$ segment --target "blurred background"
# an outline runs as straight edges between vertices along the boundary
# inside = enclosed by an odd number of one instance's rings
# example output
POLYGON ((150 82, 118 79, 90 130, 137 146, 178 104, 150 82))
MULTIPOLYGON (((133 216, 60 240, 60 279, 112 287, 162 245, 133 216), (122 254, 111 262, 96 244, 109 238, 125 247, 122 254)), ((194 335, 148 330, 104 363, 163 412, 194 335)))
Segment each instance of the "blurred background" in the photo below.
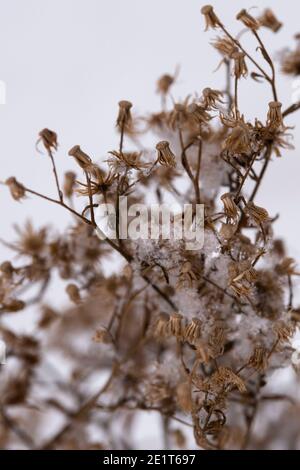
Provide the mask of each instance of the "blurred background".
MULTIPOLYGON (((0 181, 13 175, 26 186, 50 196, 56 196, 49 159, 35 149, 39 131, 46 126, 58 133, 59 144, 56 160, 60 174, 67 170, 77 170, 73 161, 67 154, 72 145, 79 144, 96 162, 107 159, 107 152, 116 148, 118 140, 114 125, 120 99, 133 101, 135 114, 160 110, 160 99, 156 92, 156 80, 164 73, 173 74, 178 65, 181 71, 172 93, 177 100, 191 93, 200 92, 205 87, 224 89, 224 69, 216 70, 221 58, 209 43, 218 33, 214 31, 204 32, 204 22, 200 10, 203 3, 198 0, 46 0, 0 0, 0 80, 6 84, 6 103, 0 105, 0 181)), ((281 215, 275 225, 276 234, 286 240, 290 255, 300 260, 300 249, 298 245, 300 218, 298 207, 300 192, 299 175, 300 163, 298 153, 300 146, 300 133, 294 132, 295 150, 283 151, 282 158, 274 158, 255 202, 267 208, 271 216, 281 215)), ((261 0, 256 8, 253 3, 239 0, 228 2, 217 0, 212 3, 219 17, 234 35, 241 30, 241 24, 234 19, 240 8, 251 8, 250 12, 256 17, 265 7, 270 7, 284 25, 277 35, 264 28, 263 39, 268 50, 276 62, 279 51, 286 47, 294 47, 293 35, 299 31, 299 18, 294 1, 261 0)), ((36 226, 50 224, 62 231, 69 221, 68 214, 63 209, 32 197, 21 203, 13 201, 6 188, 0 185, 0 238, 9 241, 14 239, 13 224, 32 218, 36 226)), ((271 99, 269 89, 248 79, 240 88, 240 106, 248 120, 256 116, 263 120, 266 116, 268 103, 271 99)), ((299 83, 282 75, 277 61, 279 98, 284 109, 290 105, 300 87, 299 83)), ((0 243, 0 262, 12 257, 7 248, 0 243)), ((248 34, 244 34, 241 41, 255 53, 255 46, 248 34)), ((287 121, 288 125, 295 126, 299 120, 299 114, 292 114, 287 121)))

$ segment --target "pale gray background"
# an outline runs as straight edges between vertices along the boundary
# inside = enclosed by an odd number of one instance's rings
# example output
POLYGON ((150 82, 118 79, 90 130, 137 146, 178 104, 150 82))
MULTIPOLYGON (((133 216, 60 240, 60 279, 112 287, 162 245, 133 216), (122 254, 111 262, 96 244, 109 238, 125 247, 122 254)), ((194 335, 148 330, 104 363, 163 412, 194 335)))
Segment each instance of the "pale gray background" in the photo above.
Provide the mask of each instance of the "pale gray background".
MULTIPOLYGON (((174 96, 184 98, 189 92, 200 91, 205 87, 222 88, 224 83, 222 70, 214 73, 221 57, 209 45, 209 40, 217 35, 213 32, 204 33, 204 24, 200 9, 203 3, 196 0, 0 0, 0 79, 7 83, 7 103, 0 106, 0 181, 14 174, 24 184, 50 195, 56 195, 48 158, 36 153, 35 146, 38 132, 45 126, 57 131, 60 144, 57 160, 59 170, 75 169, 74 162, 67 155, 68 148, 78 143, 97 160, 107 158, 106 152, 116 147, 117 138, 114 128, 118 100, 127 98, 133 102, 137 111, 158 110, 160 101, 155 92, 155 80, 163 73, 172 73, 178 63, 181 68, 180 77, 174 91, 174 96)), ((275 161, 270 167, 257 201, 273 215, 279 212, 281 216, 275 226, 277 233, 288 241, 291 254, 300 260, 300 250, 298 246, 299 214, 299 164, 300 133, 295 140, 296 150, 283 152, 283 158, 275 161)), ((6 189, 0 185, 0 237, 9 240, 13 237, 12 223, 32 218, 38 226, 50 222, 62 230, 69 220, 65 210, 33 198, 21 203, 13 202, 6 189)), ((293 34, 299 31, 299 5, 294 1, 260 0, 254 14, 266 6, 271 6, 285 25, 277 36, 264 29, 263 37, 272 54, 286 46, 294 45, 293 34)), ((270 97, 269 90, 263 85, 253 86, 250 79, 240 86, 246 92, 240 102, 247 118, 265 118, 270 97)), ((253 1, 217 1, 212 2, 217 12, 234 33, 242 29, 234 16, 241 8, 253 6, 253 1)), ((278 75, 279 96, 285 107, 291 104, 293 79, 278 75)), ((149 447, 155 448, 158 431, 144 414, 141 421, 140 447, 144 448, 147 428, 151 435, 149 447)), ((0 245, 0 260, 4 260, 9 252, 0 245)), ((299 123, 299 114, 291 117, 288 122, 292 125, 299 123)), ((242 40, 249 43, 249 35, 245 35, 242 40)))

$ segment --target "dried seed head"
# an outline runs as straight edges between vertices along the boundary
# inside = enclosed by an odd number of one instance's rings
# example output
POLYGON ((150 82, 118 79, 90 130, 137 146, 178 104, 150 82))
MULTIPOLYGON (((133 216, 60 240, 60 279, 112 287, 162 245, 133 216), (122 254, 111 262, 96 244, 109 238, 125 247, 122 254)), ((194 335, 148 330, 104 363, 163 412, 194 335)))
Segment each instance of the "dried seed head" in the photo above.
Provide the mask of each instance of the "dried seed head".
POLYGON ((281 110, 282 106, 282 103, 277 101, 273 101, 269 103, 269 109, 267 117, 267 123, 269 126, 277 128, 283 125, 283 119, 281 110))
POLYGON ((262 372, 267 368, 268 362, 268 351, 263 347, 256 347, 248 362, 249 366, 254 368, 255 369, 260 372, 262 372))
POLYGON ((76 145, 70 149, 68 153, 69 155, 73 157, 81 168, 86 171, 90 169, 92 162, 91 158, 84 152, 81 149, 79 145, 76 145))
POLYGON ((169 327, 171 334, 175 336, 178 340, 182 340, 184 332, 183 317, 181 314, 177 313, 173 313, 170 317, 169 323, 169 327))
POLYGON ((238 49, 235 43, 229 38, 225 36, 226 37, 218 37, 211 42, 213 43, 211 43, 215 49, 223 55, 229 57, 230 57, 233 53, 238 51, 238 49))
POLYGON ((184 336, 186 341, 190 343, 191 344, 193 344, 200 338, 201 334, 201 328, 202 324, 200 320, 199 319, 194 317, 190 323, 186 326, 184 336))
POLYGON ((12 196, 15 200, 20 200, 24 198, 26 192, 24 186, 20 183, 19 183, 15 177, 9 177, 5 182, 5 183, 9 188, 10 192, 12 196))
POLYGON ((103 327, 103 328, 97 330, 92 338, 93 341, 97 343, 107 344, 111 344, 113 343, 113 339, 110 333, 107 329, 103 327))
POLYGON ((296 268, 296 263, 294 259, 290 257, 285 257, 281 262, 281 263, 276 265, 275 268, 276 272, 280 275, 285 275, 289 276, 296 275, 300 275, 296 268))
POLYGON ((73 195, 75 183, 76 183, 76 174, 73 172, 70 171, 65 173, 64 185, 63 188, 65 196, 69 198, 73 195))
POLYGON ((285 342, 290 340, 293 335, 295 330, 294 326, 286 324, 286 323, 282 321, 277 321, 273 326, 273 330, 274 332, 277 336, 277 340, 281 342, 285 342))
POLYGON ((211 119, 211 117, 207 112, 204 107, 196 104, 197 103, 192 103, 187 107, 187 111, 189 115, 197 124, 201 124, 207 122, 211 119))
POLYGON ((7 279, 11 279, 15 270, 14 269, 11 263, 12 262, 6 261, 2 263, 1 263, 0 267, 0 271, 7 279))
POLYGON ((239 79, 243 76, 243 77, 247 77, 248 71, 245 59, 245 52, 236 51, 232 53, 231 57, 234 61, 234 70, 233 70, 235 77, 239 79))
POLYGON ((169 315, 165 313, 161 313, 158 317, 154 327, 154 336, 158 338, 159 339, 169 336, 169 323, 170 317, 169 315))
POLYGON ((131 127, 132 122, 132 118, 131 113, 132 103, 126 100, 122 100, 118 102, 119 106, 119 111, 116 124, 119 128, 121 130, 129 130, 131 127))
POLYGON ((205 30, 206 32, 209 28, 213 28, 213 29, 221 25, 221 23, 214 11, 213 6, 209 5, 206 5, 201 8, 201 12, 204 16, 206 24, 205 30))
POLYGON ((164 166, 169 167, 175 167, 176 165, 176 158, 171 149, 170 150, 170 145, 168 141, 161 141, 157 143, 156 148, 158 153, 157 154, 157 158, 159 163, 164 166))
POLYGON ((237 14, 236 19, 242 21, 245 26, 250 29, 255 30, 259 29, 259 22, 253 17, 244 9, 243 9, 237 14))
POLYGON ((239 215, 239 209, 234 200, 235 196, 231 193, 226 193, 221 196, 221 197, 224 207, 224 211, 226 215, 228 218, 233 220, 235 222, 239 215))
POLYGON ((266 209, 263 208, 255 205, 253 202, 249 201, 245 207, 244 211, 249 217, 251 219, 258 225, 260 225, 265 222, 269 220, 269 215, 266 209))
POLYGON ((237 125, 225 140, 222 145, 223 149, 234 154, 239 154, 248 153, 251 149, 250 131, 246 125, 237 125))
POLYGON ((79 288, 74 284, 68 284, 66 288, 66 292, 68 295, 71 301, 77 304, 81 301, 81 298, 79 288))
POLYGON ((46 128, 39 132, 39 140, 41 140, 43 144, 47 151, 57 150, 58 145, 57 140, 57 134, 53 131, 50 130, 46 128))
POLYGON ((229 386, 238 388, 241 393, 246 392, 246 387, 244 381, 236 374, 229 368, 227 367, 220 366, 216 372, 212 375, 210 379, 208 379, 211 384, 212 388, 218 387, 223 388, 229 386))
POLYGON ((179 384, 176 389, 176 400, 178 404, 178 405, 184 412, 189 413, 191 412, 193 403, 192 400, 191 387, 190 383, 187 381, 179 384))
POLYGON ((282 23, 278 20, 271 9, 267 8, 263 13, 258 19, 260 25, 270 29, 274 32, 278 32, 281 27, 282 27, 282 23))
POLYGON ((166 75, 161 76, 157 82, 157 92, 162 94, 165 95, 168 93, 170 88, 173 84, 175 80, 175 77, 168 74, 164 74, 166 75))
POLYGON ((218 108, 218 103, 223 103, 222 99, 223 93, 217 90, 214 90, 210 88, 204 88, 202 92, 204 100, 204 106, 208 108, 218 108))
POLYGON ((237 230, 238 226, 238 224, 236 223, 222 223, 219 233, 222 238, 226 240, 230 240, 233 237, 237 230))

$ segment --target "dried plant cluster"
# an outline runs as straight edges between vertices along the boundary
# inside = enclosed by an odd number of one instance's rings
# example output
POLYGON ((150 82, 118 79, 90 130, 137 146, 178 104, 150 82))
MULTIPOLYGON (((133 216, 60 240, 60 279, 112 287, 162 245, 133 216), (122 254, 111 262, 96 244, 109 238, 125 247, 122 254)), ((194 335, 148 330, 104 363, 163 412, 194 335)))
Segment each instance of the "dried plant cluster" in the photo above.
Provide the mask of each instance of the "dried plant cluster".
MULTIPOLYGON (((300 410, 288 397, 266 392, 266 385, 275 370, 291 364, 292 347, 290 341, 296 330, 299 312, 293 302, 294 277, 298 275, 294 260, 287 256, 283 242, 273 236, 273 215, 256 203, 256 197, 272 157, 285 156, 291 145, 285 118, 299 108, 299 103, 286 108, 278 96, 273 62, 262 40, 263 27, 277 32, 282 25, 269 9, 257 19, 243 9, 236 18, 257 41, 258 47, 254 55, 245 50, 240 40, 233 37, 209 4, 201 9, 207 29, 218 31, 212 45, 221 55, 227 78, 226 89, 221 91, 209 88, 180 102, 174 101, 170 93, 178 75, 163 75, 156 85, 162 100, 162 110, 144 117, 135 116, 132 102, 120 100, 116 124, 120 138, 118 147, 98 164, 78 144, 68 151, 78 172, 67 171, 62 184, 56 169, 55 158, 60 158, 56 133, 48 129, 41 130, 38 144, 52 165, 58 197, 50 197, 32 190, 12 176, 4 182, 17 202, 34 195, 69 212, 74 219, 72 226, 60 235, 48 227, 36 229, 30 222, 18 230, 18 241, 7 244, 18 255, 17 261, 1 263, 0 291, 1 335, 7 345, 7 364, 0 370, 0 442, 2 448, 69 449, 134 448, 139 411, 148 410, 160 415, 164 439, 160 446, 186 447, 186 437, 192 429, 197 447, 204 449, 270 448, 279 437, 289 449, 299 446, 299 428, 294 421, 300 410), (201 251, 187 251, 183 240, 99 240, 95 212, 100 201, 115 203, 118 229, 118 199, 125 195, 133 202, 143 202, 150 192, 160 203, 169 196, 181 203, 205 204, 205 243, 201 251), (264 120, 249 121, 239 104, 240 81, 253 80, 269 84, 264 120), (72 303, 70 308, 54 309, 43 300, 54 275, 59 276, 72 303), (5 320, 14 315, 24 315, 35 304, 34 330, 31 335, 18 333, 5 320), (117 274, 104 276, 101 263, 116 251, 123 263, 117 274), (157 138, 153 149, 145 149, 140 142, 146 133, 157 138), (266 419, 266 403, 271 404, 278 415, 275 425, 266 419), (26 294, 34 285, 38 290, 32 298, 26 294), (252 431, 257 419, 262 424, 259 432, 252 431), (84 210, 76 209, 84 200, 84 210)), ((281 70, 294 75, 300 75, 300 54, 299 47, 294 51, 284 51, 281 70)))

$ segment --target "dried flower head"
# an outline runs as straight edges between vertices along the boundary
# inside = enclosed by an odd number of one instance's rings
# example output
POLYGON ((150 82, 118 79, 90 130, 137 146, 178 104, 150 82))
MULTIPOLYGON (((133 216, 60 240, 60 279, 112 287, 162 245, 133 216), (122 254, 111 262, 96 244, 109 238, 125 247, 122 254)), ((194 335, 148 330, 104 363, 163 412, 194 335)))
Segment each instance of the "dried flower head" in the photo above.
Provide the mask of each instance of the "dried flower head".
POLYGON ((154 336, 159 339, 165 338, 165 337, 169 336, 170 332, 169 327, 170 316, 168 314, 164 313, 160 313, 155 323, 154 328, 154 336))
POLYGON ((178 313, 174 313, 170 315, 169 325, 170 333, 174 336, 180 341, 183 337, 184 333, 184 329, 183 316, 178 313))
POLYGON ((69 171, 65 173, 64 185, 63 188, 65 196, 69 198, 73 195, 76 182, 76 175, 74 172, 70 171, 69 171))
POLYGON ((195 103, 193 103, 188 106, 187 111, 190 117, 198 124, 202 124, 208 122, 211 118, 211 117, 203 106, 199 105, 195 103))
POLYGON ((15 177, 9 177, 5 182, 5 183, 9 188, 11 194, 13 198, 14 199, 19 201, 20 200, 24 198, 26 193, 25 187, 19 182, 17 180, 15 177))
POLYGON ((277 128, 283 125, 283 119, 281 109, 283 104, 277 101, 273 101, 269 103, 269 109, 267 117, 267 123, 269 126, 277 128))
POLYGON ((224 56, 228 58, 232 57, 233 52, 237 52, 239 50, 238 49, 236 45, 231 39, 226 36, 222 37, 218 37, 213 40, 211 44, 212 44, 214 48, 224 56))
POLYGON ((200 320, 198 318, 194 317, 191 322, 189 322, 185 329, 184 336, 185 340, 191 344, 195 344, 196 341, 200 338, 201 334, 201 328, 202 324, 200 320))
POLYGON ((171 149, 170 150, 170 145, 168 141, 161 141, 156 144, 157 153, 157 158, 159 163, 164 166, 169 167, 175 167, 176 165, 176 158, 171 149))
POLYGON ((225 140, 222 145, 223 149, 233 154, 239 154, 248 153, 251 149, 251 140, 250 131, 248 127, 244 123, 239 123, 234 127, 232 131, 225 140))
POLYGON ((76 145, 70 149, 68 153, 71 156, 75 159, 77 163, 83 170, 87 171, 91 168, 92 162, 91 158, 84 152, 81 149, 79 145, 76 145))
POLYGON ((219 104, 223 103, 222 99, 223 93, 217 90, 214 90, 208 87, 202 90, 204 106, 208 108, 213 108, 218 109, 219 104))
POLYGON ((277 321, 273 326, 273 330, 276 335, 279 342, 286 342, 290 340, 293 335, 295 331, 295 329, 293 325, 288 324, 283 321, 277 321))
POLYGON ((39 132, 39 141, 41 140, 43 144, 47 151, 57 150, 58 145, 57 140, 57 134, 53 131, 46 128, 39 132))
POLYGON ((250 29, 255 30, 259 29, 259 22, 253 17, 244 9, 243 9, 237 14, 236 19, 242 21, 245 26, 250 29))
POLYGON ((225 213, 228 218, 234 220, 232 221, 236 221, 239 216, 239 209, 235 202, 235 195, 231 193, 226 193, 221 196, 222 203, 223 201, 224 211, 225 213))
POLYGON ((157 92, 163 95, 166 95, 169 91, 171 87, 174 83, 177 77, 177 70, 174 75, 166 74, 162 75, 157 82, 157 92))
POLYGON ((268 365, 268 351, 263 347, 258 346, 260 347, 255 347, 253 354, 250 357, 248 362, 249 366, 260 372, 261 372, 265 371, 268 365))
POLYGON ((279 30, 282 26, 282 24, 277 18, 271 9, 267 8, 268 9, 265 9, 263 13, 258 19, 258 21, 260 25, 270 29, 274 32, 278 32, 279 30))
POLYGON ((231 58, 233 59, 234 63, 234 70, 233 70, 235 77, 239 79, 242 77, 246 77, 248 73, 248 70, 245 59, 245 53, 240 51, 237 51, 232 53, 231 58))
POLYGON ((119 106, 119 111, 116 123, 120 130, 127 130, 131 129, 132 121, 131 110, 132 106, 133 106, 131 102, 126 100, 122 100, 118 102, 119 106))
POLYGON ((209 5, 206 5, 201 8, 201 12, 204 16, 206 24, 206 26, 205 30, 209 30, 207 29, 212 28, 214 29, 219 26, 221 25, 221 23, 214 11, 213 6, 209 5))
POLYGON ((251 201, 249 201, 245 207, 244 211, 255 224, 260 225, 268 221, 269 219, 269 215, 266 209, 263 208, 256 205, 251 201))

